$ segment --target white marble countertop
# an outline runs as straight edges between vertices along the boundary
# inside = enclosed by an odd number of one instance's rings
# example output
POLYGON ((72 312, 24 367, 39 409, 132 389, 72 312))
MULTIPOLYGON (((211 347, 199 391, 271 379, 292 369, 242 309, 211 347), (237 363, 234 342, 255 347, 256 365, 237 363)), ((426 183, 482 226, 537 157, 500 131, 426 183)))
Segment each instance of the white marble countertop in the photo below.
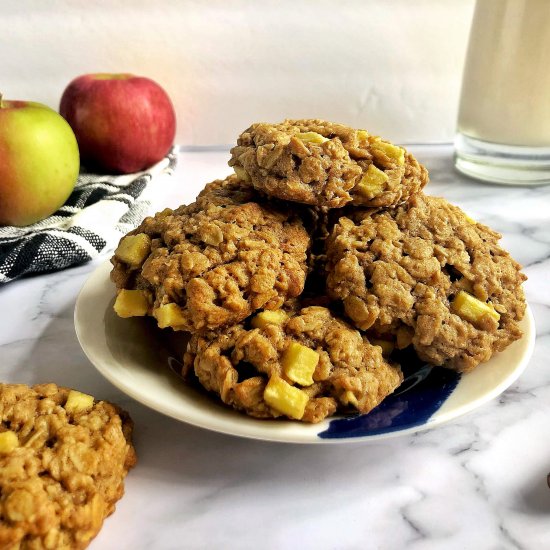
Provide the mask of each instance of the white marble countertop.
MULTIPOLYGON (((427 193, 443 196, 465 209, 472 216, 504 234, 503 245, 525 266, 527 298, 535 316, 538 334, 534 356, 522 377, 498 398, 466 416, 430 431, 364 444, 311 446, 260 442, 217 434, 172 420, 131 400, 102 378, 82 353, 74 332, 73 311, 77 293, 90 272, 106 258, 62 272, 20 280, 0 288, 0 381, 33 383, 54 381, 118 403, 132 413, 139 464, 127 477, 126 494, 89 548, 106 550, 177 549, 405 549, 550 549, 550 491, 545 480, 550 468, 550 253, 550 187, 522 189, 478 184, 453 171, 451 146, 416 146, 410 148, 431 172, 427 193)), ((155 209, 191 201, 204 183, 228 173, 227 152, 183 152, 174 178, 158 188, 155 209)))

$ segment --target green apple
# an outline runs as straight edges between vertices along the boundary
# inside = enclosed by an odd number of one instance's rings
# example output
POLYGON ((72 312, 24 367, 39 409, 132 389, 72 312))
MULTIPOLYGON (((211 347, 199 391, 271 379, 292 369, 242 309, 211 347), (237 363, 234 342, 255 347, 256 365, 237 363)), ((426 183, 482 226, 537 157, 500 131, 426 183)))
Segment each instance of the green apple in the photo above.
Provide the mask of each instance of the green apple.
POLYGON ((3 100, 0 95, 0 225, 25 226, 46 218, 63 205, 73 190, 79 174, 79 151, 75 136, 69 125, 58 113, 46 106, 36 102, 3 100))
POLYGON ((61 98, 59 112, 69 122, 77 137, 83 164, 108 172, 119 173, 131 173, 147 168, 162 159, 168 152, 174 141, 176 126, 176 116, 171 100, 163 88, 151 79, 130 74, 99 73, 79 76, 69 83, 61 98))

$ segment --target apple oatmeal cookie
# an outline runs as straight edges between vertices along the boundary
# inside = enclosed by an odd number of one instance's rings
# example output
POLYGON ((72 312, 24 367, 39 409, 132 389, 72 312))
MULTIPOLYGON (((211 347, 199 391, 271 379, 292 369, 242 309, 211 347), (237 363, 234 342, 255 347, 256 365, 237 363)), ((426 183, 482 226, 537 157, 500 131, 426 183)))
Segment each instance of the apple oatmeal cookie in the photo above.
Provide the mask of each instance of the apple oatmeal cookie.
POLYGON ((259 308, 276 309, 285 301, 300 294, 303 289, 308 268, 306 255, 311 240, 297 212, 265 203, 251 187, 232 176, 208 185, 193 204, 173 210, 168 209, 144 220, 140 226, 122 239, 112 259, 113 267, 111 277, 117 287, 116 312, 123 317, 149 315, 155 317, 160 327, 194 332, 216 329, 238 323, 259 308))
POLYGON ((324 307, 310 306, 294 312, 282 309, 261 311, 244 324, 236 325, 223 332, 192 336, 184 361, 184 369, 192 370, 204 388, 218 395, 224 403, 249 415, 260 418, 285 417, 312 423, 316 423, 340 410, 353 410, 366 413, 373 409, 402 382, 402 373, 398 366, 392 365, 383 358, 381 348, 370 344, 367 339, 324 307))
POLYGON ((523 317, 526 305, 521 284, 526 278, 517 262, 497 244, 501 235, 465 215, 459 208, 442 199, 418 194, 406 204, 391 210, 359 210, 339 219, 327 241, 327 289, 330 296, 343 302, 346 313, 359 329, 394 339, 399 349, 412 344, 419 357, 427 362, 465 372, 471 369, 522 336, 518 323, 523 317))
POLYGON ((125 476, 137 460, 131 441, 132 423, 128 415, 115 406, 104 401, 97 401, 91 396, 49 383, 31 387, 21 384, 0 384, 0 548, 25 550, 36 549, 72 550, 85 548, 101 529, 104 519, 115 510, 115 503, 123 496, 125 476))
POLYGON ((407 151, 363 130, 355 130, 346 126, 319 120, 286 120, 279 124, 256 123, 243 132, 238 139, 237 146, 232 148, 229 164, 243 181, 251 182, 255 188, 277 198, 327 208, 337 208, 349 204, 366 206, 389 207, 405 202, 408 198, 422 189, 428 181, 428 171, 407 151))

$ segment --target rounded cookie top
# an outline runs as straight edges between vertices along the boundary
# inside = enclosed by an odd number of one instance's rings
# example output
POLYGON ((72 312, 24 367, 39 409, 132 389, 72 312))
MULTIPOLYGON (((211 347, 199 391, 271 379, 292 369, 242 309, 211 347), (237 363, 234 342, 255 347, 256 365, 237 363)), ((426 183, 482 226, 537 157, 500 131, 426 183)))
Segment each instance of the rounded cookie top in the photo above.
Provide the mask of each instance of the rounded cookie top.
POLYGON ((307 271, 306 254, 311 240, 299 217, 289 210, 284 211, 263 203, 250 187, 232 176, 225 180, 212 182, 200 195, 195 203, 172 210, 168 209, 144 220, 138 228, 122 239, 112 259, 113 267, 111 277, 118 289, 115 311, 121 316, 153 315, 161 328, 169 327, 193 332, 211 330, 239 322, 259 308, 277 308, 286 300, 300 294, 304 286, 307 271))
POLYGON ((224 179, 218 179, 206 184, 197 197, 194 204, 197 210, 204 210, 211 206, 219 206, 224 207, 232 205, 241 205, 250 202, 261 202, 262 198, 250 183, 242 181, 235 175, 231 175, 224 179))
POLYGON ((286 120, 279 124, 255 123, 240 135, 236 146, 232 148, 229 164, 241 179, 251 182, 254 187, 274 197, 321 207, 337 208, 348 204, 387 207, 396 205, 405 201, 424 187, 428 181, 427 171, 409 152, 363 130, 355 130, 346 126, 319 120, 286 120))
POLYGON ((116 501, 122 497, 124 489, 123 481, 128 471, 135 463, 135 453, 131 443, 132 422, 127 415, 115 406, 103 401, 94 401, 93 397, 51 384, 44 384, 31 387, 20 384, 0 384, 0 515, 0 548, 53 548, 64 550, 85 548, 101 528, 104 519, 114 511, 116 501))
POLYGON ((327 241, 327 290, 332 298, 342 300, 347 314, 358 328, 380 334, 392 334, 400 348, 412 344, 420 358, 435 365, 443 365, 459 371, 469 371, 521 336, 518 322, 524 316, 525 302, 521 285, 525 278, 518 263, 497 244, 501 236, 487 227, 472 220, 459 209, 443 199, 418 194, 399 208, 384 211, 370 210, 357 212, 350 218, 340 218, 327 241))
POLYGON ((193 336, 184 359, 184 369, 193 370, 199 381, 206 389, 217 394, 225 404, 258 418, 286 417, 307 422, 317 422, 341 409, 350 409, 366 413, 376 406, 402 382, 402 374, 399 367, 391 365, 383 358, 381 348, 370 344, 359 332, 333 315, 326 307, 310 306, 295 312, 280 310, 260 312, 247 323, 234 326, 223 333, 193 336))

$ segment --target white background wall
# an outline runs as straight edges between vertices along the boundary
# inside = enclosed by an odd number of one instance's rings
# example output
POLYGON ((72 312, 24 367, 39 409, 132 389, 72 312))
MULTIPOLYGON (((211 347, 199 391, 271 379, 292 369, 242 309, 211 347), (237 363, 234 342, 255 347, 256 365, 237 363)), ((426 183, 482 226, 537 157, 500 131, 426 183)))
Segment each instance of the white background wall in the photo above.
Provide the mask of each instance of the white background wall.
POLYGON ((178 117, 177 142, 188 145, 232 144, 240 131, 256 120, 277 121, 286 117, 319 117, 363 127, 401 143, 451 141, 454 132, 461 75, 474 0, 163 0, 82 1, 3 0, 0 7, 0 89, 7 99, 35 99, 56 108, 65 85, 75 76, 90 72, 131 72, 152 78, 162 84, 173 99, 178 117))

